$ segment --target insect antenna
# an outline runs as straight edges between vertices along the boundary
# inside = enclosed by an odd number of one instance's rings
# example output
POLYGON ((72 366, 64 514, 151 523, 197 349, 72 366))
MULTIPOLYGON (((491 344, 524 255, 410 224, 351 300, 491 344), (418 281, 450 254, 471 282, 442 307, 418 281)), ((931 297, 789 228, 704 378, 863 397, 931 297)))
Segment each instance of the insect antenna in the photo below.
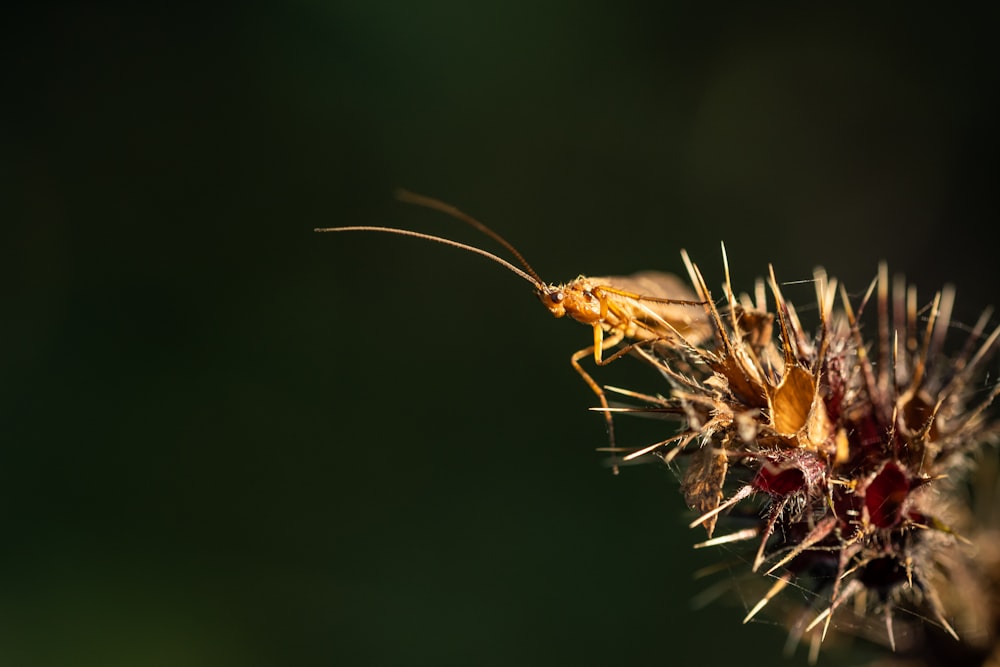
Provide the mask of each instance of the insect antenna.
POLYGON ((544 288, 544 283, 535 275, 527 273, 504 259, 489 252, 473 246, 448 239, 410 230, 378 226, 343 226, 345 227, 314 228, 314 232, 348 232, 353 231, 380 232, 412 237, 435 242, 471 252, 487 258, 499 264, 540 289, 544 288))
POLYGON ((533 279, 536 285, 544 285, 544 282, 522 255, 513 245, 499 234, 484 224, 454 206, 433 198, 422 195, 403 189, 398 189, 393 193, 397 199, 404 202, 421 206, 442 212, 468 224, 497 242, 510 252, 517 260, 524 269, 533 279))

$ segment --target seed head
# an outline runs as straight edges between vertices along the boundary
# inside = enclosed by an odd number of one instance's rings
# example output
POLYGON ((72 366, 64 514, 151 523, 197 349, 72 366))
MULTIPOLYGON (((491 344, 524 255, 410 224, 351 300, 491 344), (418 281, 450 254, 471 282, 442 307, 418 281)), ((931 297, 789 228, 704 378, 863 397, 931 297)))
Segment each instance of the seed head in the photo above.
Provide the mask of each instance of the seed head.
MULTIPOLYGON (((961 489, 983 446, 997 440, 1000 427, 986 410, 1000 389, 984 381, 1000 332, 1000 326, 986 335, 988 311, 966 334, 956 352, 948 352, 954 290, 945 287, 920 309, 916 290, 882 266, 865 294, 853 298, 821 269, 814 272, 816 325, 807 331, 771 268, 766 282, 759 280, 753 295, 734 293, 727 277, 717 302, 698 267, 682 254, 696 292, 705 303, 704 322, 714 333, 702 340, 638 347, 637 354, 669 383, 669 396, 648 406, 677 411, 685 416, 679 433, 663 443, 637 451, 628 458, 651 452, 669 463, 682 463, 681 492, 710 538, 699 547, 752 539, 756 547, 748 569, 776 582, 746 618, 751 619, 788 584, 814 592, 821 605, 797 612, 791 634, 825 637, 836 614, 848 609, 883 618, 883 642, 896 649, 894 610, 906 609, 906 619, 923 618, 957 640, 965 630, 983 635, 956 603, 955 586, 977 577, 960 530, 975 530, 961 489), (741 516, 752 525, 719 537, 713 535, 721 516, 741 516)), ((909 626, 899 636, 914 636, 909 626)))

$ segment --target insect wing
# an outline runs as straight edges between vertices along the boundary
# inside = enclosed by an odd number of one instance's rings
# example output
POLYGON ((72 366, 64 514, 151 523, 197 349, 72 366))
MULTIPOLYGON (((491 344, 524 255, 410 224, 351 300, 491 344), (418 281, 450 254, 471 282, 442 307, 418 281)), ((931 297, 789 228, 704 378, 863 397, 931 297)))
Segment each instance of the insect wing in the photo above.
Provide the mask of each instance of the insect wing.
POLYGON ((605 291, 605 297, 630 313, 632 319, 642 322, 651 330, 663 335, 669 335, 673 329, 695 345, 711 334, 704 308, 700 306, 680 303, 667 303, 661 300, 685 301, 694 304, 699 299, 690 288, 677 275, 656 271, 643 271, 627 276, 592 277, 591 282, 614 291, 605 291))

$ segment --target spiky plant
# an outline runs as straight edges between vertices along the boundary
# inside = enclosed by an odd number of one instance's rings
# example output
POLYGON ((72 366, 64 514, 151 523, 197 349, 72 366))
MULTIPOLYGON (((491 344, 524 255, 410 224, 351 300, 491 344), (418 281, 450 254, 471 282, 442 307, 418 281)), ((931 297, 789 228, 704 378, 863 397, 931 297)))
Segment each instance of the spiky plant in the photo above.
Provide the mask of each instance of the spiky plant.
POLYGON ((987 589, 1000 583, 1000 555, 988 528, 972 520, 965 487, 972 462, 1000 431, 986 409, 1000 389, 984 383, 1000 327, 985 335, 990 314, 986 311, 954 354, 945 351, 955 293, 950 287, 938 292, 927 307, 919 309, 916 290, 881 266, 864 296, 854 299, 821 269, 814 272, 817 324, 810 334, 783 292, 772 268, 766 281, 758 281, 753 296, 733 292, 727 267, 721 298, 717 302, 698 267, 682 252, 695 292, 705 303, 702 336, 673 336, 655 345, 635 345, 634 352, 665 379, 670 390, 653 395, 609 387, 641 402, 625 411, 678 413, 683 425, 668 439, 630 453, 626 460, 653 454, 681 468, 681 492, 709 537, 699 547, 748 542, 748 568, 770 586, 745 617, 748 622, 789 586, 813 592, 819 604, 793 612, 789 623, 793 640, 811 636, 815 648, 828 634, 838 613, 882 617, 882 640, 902 658, 911 653, 927 660, 935 631, 949 635, 949 649, 975 656, 971 664, 1000 659, 996 644, 999 598, 987 589), (730 533, 714 535, 721 516, 735 526, 730 533), (875 308, 874 343, 864 316, 875 308))

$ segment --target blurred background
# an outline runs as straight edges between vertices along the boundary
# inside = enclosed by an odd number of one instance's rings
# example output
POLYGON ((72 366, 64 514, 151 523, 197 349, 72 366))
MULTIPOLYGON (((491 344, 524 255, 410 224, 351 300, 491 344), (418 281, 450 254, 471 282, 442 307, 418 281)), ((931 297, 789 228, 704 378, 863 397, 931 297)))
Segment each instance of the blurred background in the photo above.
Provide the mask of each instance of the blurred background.
MULTIPOLYGON (((513 241, 547 281, 656 269, 679 272, 685 247, 718 291, 724 240, 737 287, 748 290, 772 262, 792 301, 810 304, 812 269, 822 264, 854 293, 864 292, 881 258, 917 283, 923 304, 944 281, 958 287, 957 319, 970 323, 994 300, 998 91, 994 25, 964 8, 845 11, 817 6, 788 12, 655 3, 386 1, 221 4, 184 10, 168 5, 26 5, 9 13, 3 25, 0 121, 1 251, 0 658, 10 665, 554 665, 661 664, 696 657, 701 665, 805 664, 805 651, 783 659, 784 631, 766 618, 741 626, 752 597, 739 586, 744 564, 700 580, 695 571, 740 557, 738 552, 691 551, 704 534, 689 529, 676 477, 663 465, 628 467, 614 477, 596 449, 607 441, 594 396, 570 367, 568 356, 591 340, 586 327, 549 318, 526 284, 481 258, 428 243, 379 235, 316 235, 316 225, 398 225, 496 248, 451 218, 392 200, 400 186, 446 200, 477 216, 513 241), (699 608, 719 583, 725 599, 699 608)), ((594 372, 600 381, 655 393, 667 388, 630 359, 594 372)), ((620 421, 619 440, 635 447, 666 437, 662 423, 620 421)), ((844 664, 835 646, 819 664, 844 664)))

